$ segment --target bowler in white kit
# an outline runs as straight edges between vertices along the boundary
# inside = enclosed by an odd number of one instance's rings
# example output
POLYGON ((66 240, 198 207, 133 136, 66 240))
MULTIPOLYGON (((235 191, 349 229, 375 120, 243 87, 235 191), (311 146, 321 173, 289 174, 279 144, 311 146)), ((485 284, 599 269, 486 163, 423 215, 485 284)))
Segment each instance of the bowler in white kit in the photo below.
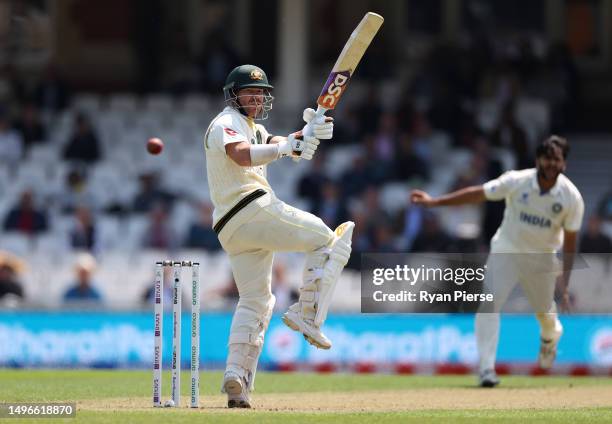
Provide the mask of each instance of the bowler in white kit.
POLYGON ((578 190, 564 174, 569 147, 566 138, 551 136, 539 144, 536 150, 536 168, 506 172, 498 178, 481 185, 469 187, 435 198, 418 189, 411 192, 411 202, 429 207, 442 206, 454 206, 480 202, 505 200, 506 205, 502 223, 492 239, 485 280, 485 289, 494 295, 494 312, 476 313, 476 333, 480 364, 479 382, 482 387, 493 387, 500 383, 495 371, 495 360, 499 335, 499 311, 516 285, 520 283, 539 321, 541 342, 538 360, 540 367, 546 369, 552 366, 563 329, 558 317, 554 297, 556 288, 560 296, 562 310, 569 310, 569 279, 584 211, 584 203, 578 190), (561 248, 563 255, 562 270, 555 255, 561 248))
POLYGON ((224 91, 226 106, 211 122, 204 137, 208 182, 212 201, 214 205, 213 226, 223 248, 228 255, 239 294, 239 300, 232 321, 228 345, 228 354, 222 389, 228 396, 228 407, 251 408, 250 393, 253 389, 257 365, 275 302, 271 289, 271 281, 274 252, 281 251, 305 252, 306 257, 299 299, 283 316, 284 323, 294 330, 302 333, 307 341, 318 348, 329 349, 332 343, 320 329, 325 320, 335 285, 350 256, 353 222, 343 223, 333 232, 318 217, 285 204, 276 197, 266 177, 266 164, 284 157, 312 160, 321 139, 331 139, 333 134, 333 120, 325 116, 315 117, 314 109, 305 109, 303 115, 307 131, 298 131, 285 137, 268 134, 264 126, 254 121, 266 119, 272 107, 272 86, 263 70, 254 65, 242 65, 231 71, 226 80, 224 91))

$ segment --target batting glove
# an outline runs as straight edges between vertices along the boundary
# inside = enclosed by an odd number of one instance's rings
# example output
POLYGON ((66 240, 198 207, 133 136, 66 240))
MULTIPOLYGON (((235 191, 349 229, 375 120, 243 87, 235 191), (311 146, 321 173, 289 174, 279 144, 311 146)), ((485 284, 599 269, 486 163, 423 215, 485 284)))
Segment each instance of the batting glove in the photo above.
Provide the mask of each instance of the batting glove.
POLYGON ((306 123, 312 127, 313 134, 318 140, 325 139, 331 139, 333 136, 333 118, 322 115, 315 118, 316 114, 315 110, 311 108, 306 108, 303 113, 303 119, 306 123))
POLYGON ((288 156, 296 158, 302 158, 306 160, 311 160, 318 147, 320 142, 316 137, 308 136, 303 136, 301 131, 289 135, 286 140, 279 142, 279 153, 281 157, 288 156))

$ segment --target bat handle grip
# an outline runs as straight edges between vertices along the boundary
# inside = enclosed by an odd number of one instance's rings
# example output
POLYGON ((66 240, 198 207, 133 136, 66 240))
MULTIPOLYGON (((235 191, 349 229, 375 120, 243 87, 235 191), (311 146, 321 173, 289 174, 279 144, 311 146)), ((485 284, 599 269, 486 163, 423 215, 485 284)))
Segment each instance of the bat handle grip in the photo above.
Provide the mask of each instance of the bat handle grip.
MULTIPOLYGON (((318 105, 314 116, 311 122, 320 119, 320 117, 324 116, 325 112, 329 109, 323 107, 320 105, 318 105)), ((313 134, 312 125, 309 123, 303 128, 302 133, 305 136, 312 136, 313 134)), ((292 159, 295 162, 299 162, 302 158, 296 157, 292 159)))

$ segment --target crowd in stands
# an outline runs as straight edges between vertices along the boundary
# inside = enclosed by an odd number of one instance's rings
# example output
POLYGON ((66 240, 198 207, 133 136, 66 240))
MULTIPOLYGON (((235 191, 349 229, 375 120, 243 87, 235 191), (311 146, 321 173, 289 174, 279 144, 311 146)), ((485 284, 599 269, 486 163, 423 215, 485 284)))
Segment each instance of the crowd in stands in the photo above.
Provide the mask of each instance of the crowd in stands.
MULTIPOLYGON (((450 231, 436 212, 409 205, 409 187, 433 187, 441 192, 484 182, 501 174, 509 166, 520 168, 533 166, 535 143, 550 132, 571 129, 572 108, 579 104, 578 92, 579 76, 565 45, 551 45, 545 53, 538 55, 525 39, 510 48, 497 49, 493 43, 475 42, 468 46, 442 45, 433 49, 406 85, 396 87, 401 93, 396 104, 389 106, 379 98, 379 91, 373 83, 362 100, 338 113, 333 143, 324 143, 307 170, 295 184, 293 197, 333 228, 347 219, 356 222, 350 267, 359 268, 361 252, 484 252, 503 215, 503 203, 489 203, 483 206, 478 231, 464 234, 450 231), (526 98, 535 100, 549 111, 546 127, 519 116, 519 104, 526 98), (440 180, 436 174, 456 148, 467 153, 467 161, 447 180, 440 180), (339 173, 329 172, 326 163, 337 147, 350 154, 350 163, 339 173), (398 207, 389 210, 381 199, 384 189, 395 184, 401 188, 395 192, 398 207), (442 136, 446 143, 441 151, 435 146, 442 136), (489 109, 495 118, 487 120, 489 109)), ((32 237, 49 231, 55 226, 50 210, 72 218, 72 224, 66 231, 72 250, 89 252, 77 263, 75 284, 65 295, 65 300, 84 299, 97 302, 102 300, 91 280, 95 265, 95 256, 102 248, 99 237, 98 221, 101 216, 145 216, 147 226, 139 247, 167 250, 191 248, 209 252, 220 251, 220 246, 211 226, 212 205, 204 199, 192 199, 182 193, 167 189, 156 172, 142 173, 137 177, 139 188, 133 198, 100 206, 89 184, 89 169, 107 156, 93 117, 75 110, 73 130, 61 146, 61 160, 69 165, 63 188, 51 196, 37 198, 34 188, 23 189, 2 218, 2 235, 15 231, 32 237), (193 211, 193 221, 186 224, 187 232, 179 235, 170 221, 177 202, 187 202, 193 211)), ((40 81, 28 90, 16 80, 4 81, 12 88, 3 92, 0 101, 0 165, 12 170, 3 175, 11 177, 34 145, 48 142, 50 128, 61 112, 70 106, 71 90, 55 68, 49 67, 40 81)), ((607 194, 594 216, 589 216, 581 242, 582 252, 611 252, 611 242, 601 229, 602 222, 612 222, 612 194, 607 194)), ((0 296, 22 296, 17 279, 22 266, 17 259, 0 260, 0 296)), ((214 78, 216 88, 204 87, 218 101, 223 72, 218 72, 212 62, 202 65, 214 78)), ((222 64, 229 60, 222 44, 216 50, 222 64)), ((142 299, 150 298, 150 292, 145 292, 142 299)))

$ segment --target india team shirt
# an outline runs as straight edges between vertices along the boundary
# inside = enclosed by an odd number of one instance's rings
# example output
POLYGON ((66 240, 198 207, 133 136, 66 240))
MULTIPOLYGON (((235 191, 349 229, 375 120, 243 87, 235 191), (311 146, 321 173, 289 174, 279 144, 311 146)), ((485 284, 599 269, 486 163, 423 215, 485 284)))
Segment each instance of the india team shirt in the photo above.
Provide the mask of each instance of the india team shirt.
POLYGON ((558 251, 562 247, 563 239, 563 231, 576 232, 580 229, 584 211, 584 203, 578 190, 570 180, 563 174, 559 175, 554 186, 548 192, 541 192, 537 179, 537 169, 527 169, 518 171, 509 171, 499 177, 484 184, 485 197, 489 200, 500 200, 505 199, 506 206, 502 223, 491 241, 491 252, 526 253, 532 253, 541 252, 550 253, 558 251))
POLYGON ((273 192, 266 178, 266 166, 258 166, 246 167, 236 164, 226 153, 225 146, 232 143, 246 141, 252 144, 265 144, 269 134, 264 127, 247 118, 231 107, 226 107, 221 113, 214 118, 207 131, 204 140, 207 168, 207 175, 211 198, 215 208, 213 214, 213 225, 245 196, 257 189, 263 189, 269 192, 273 192))

